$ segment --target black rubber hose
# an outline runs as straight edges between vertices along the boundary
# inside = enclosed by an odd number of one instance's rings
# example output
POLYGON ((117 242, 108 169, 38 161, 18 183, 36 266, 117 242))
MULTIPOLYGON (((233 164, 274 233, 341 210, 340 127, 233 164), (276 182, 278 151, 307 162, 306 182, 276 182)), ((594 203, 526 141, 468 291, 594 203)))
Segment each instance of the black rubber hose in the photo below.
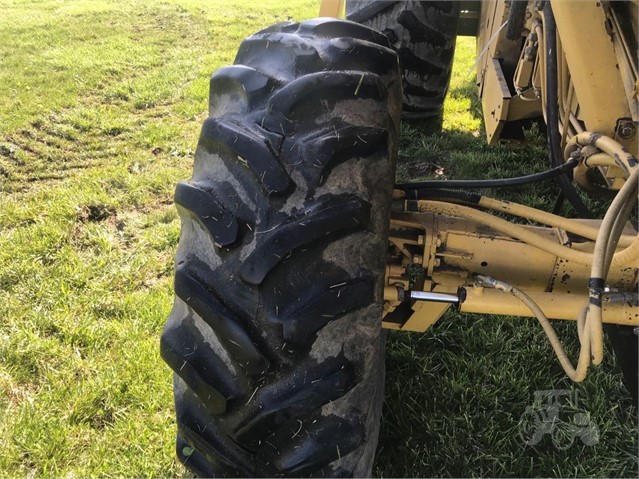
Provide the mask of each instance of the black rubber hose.
MULTIPOLYGON (((546 59, 546 94, 547 132, 549 152, 552 166, 556 167, 563 164, 563 155, 561 149, 558 129, 559 121, 558 92, 557 57, 556 44, 556 24, 550 3, 546 2, 543 11, 544 19, 546 59)), ((569 177, 565 175, 559 175, 558 181, 565 198, 569 201, 580 217, 590 219, 594 217, 578 195, 569 177)))
POLYGON ((510 6, 507 22, 506 31, 506 38, 509 40, 518 40, 520 37, 524 26, 526 9, 528 2, 527 0, 512 0, 510 6))
POLYGON ((560 190, 556 197, 553 205, 552 212, 554 214, 558 214, 561 212, 565 198, 563 191, 560 190))
POLYGON ((406 192, 406 200, 434 200, 445 201, 455 203, 460 203, 474 205, 478 205, 482 197, 482 195, 478 193, 469 191, 453 189, 415 189, 406 192))
POLYGON ((405 190, 440 189, 463 188, 483 188, 506 187, 512 187, 535 183, 554 178, 560 177, 567 178, 567 174, 578 165, 579 161, 575 159, 571 159, 567 162, 561 164, 549 170, 539 173, 519 177, 483 180, 432 180, 419 182, 396 184, 394 188, 405 190))

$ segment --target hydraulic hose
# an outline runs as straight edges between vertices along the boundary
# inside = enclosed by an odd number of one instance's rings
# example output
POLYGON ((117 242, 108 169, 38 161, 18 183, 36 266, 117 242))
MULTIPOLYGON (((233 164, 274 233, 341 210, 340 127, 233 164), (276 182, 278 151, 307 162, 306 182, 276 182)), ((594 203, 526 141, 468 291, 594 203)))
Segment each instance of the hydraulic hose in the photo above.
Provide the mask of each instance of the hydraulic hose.
POLYGON ((589 283, 589 307, 587 317, 587 323, 591 329, 592 343, 592 364, 600 364, 603 359, 603 333, 602 310, 602 298, 606 279, 610 266, 619 266, 636 263, 639 256, 639 236, 635 239, 631 245, 621 252, 613 254, 614 249, 611 249, 618 239, 614 236, 621 234, 622 225, 627 221, 637 200, 639 169, 635 169, 617 195, 611 204, 603 219, 595 245, 589 283))
POLYGON ((571 159, 567 162, 561 164, 543 172, 519 177, 482 180, 432 180, 397 184, 394 188, 406 190, 423 190, 449 188, 485 188, 512 187, 535 183, 563 176, 567 174, 579 164, 578 160, 571 159))
MULTIPOLYGON (((561 149, 561 141, 558 128, 559 122, 557 57, 556 44, 556 25, 550 2, 546 2, 543 9, 544 23, 546 63, 545 73, 546 77, 545 101, 546 105, 548 140, 549 152, 552 166, 557 167, 563 163, 563 157, 561 149)), ((558 177, 558 181, 565 198, 569 201, 580 217, 585 218, 593 218, 592 214, 580 198, 571 181, 568 177, 563 175, 558 177)))
MULTIPOLYGON (((578 148, 589 145, 593 146, 607 154, 613 163, 624 171, 627 177, 639 166, 639 162, 629 151, 616 141, 608 137, 592 132, 583 132, 570 139, 566 145, 564 152, 564 157, 570 157, 578 148)), ((587 166, 596 166, 596 162, 602 162, 602 158, 600 154, 595 154, 586 159, 587 166)))
POLYGON ((539 210, 514 203, 484 197, 476 193, 454 190, 411 190, 404 192, 404 196, 417 198, 423 195, 433 198, 469 204, 511 214, 554 226, 595 241, 593 254, 562 246, 521 226, 468 207, 439 201, 405 200, 405 211, 419 210, 471 219, 502 233, 520 240, 562 259, 590 266, 589 301, 582 310, 577 320, 577 328, 581 347, 576 367, 572 365, 552 325, 541 309, 527 294, 513 286, 489 277, 478 275, 477 279, 484 285, 499 289, 515 296, 531 310, 542 326, 564 371, 572 380, 579 382, 585 378, 590 364, 597 365, 603 361, 603 296, 610 267, 636 267, 639 259, 639 236, 623 235, 623 231, 637 203, 639 190, 639 171, 637 160, 625 149, 612 139, 586 132, 578 135, 567 146, 566 152, 571 154, 582 145, 592 145, 606 153, 590 155, 590 165, 619 166, 626 174, 627 180, 610 205, 598 229, 539 210), (623 250, 615 251, 619 245, 623 250))
POLYGON ((555 331, 550 322, 539 306, 525 293, 517 288, 507 283, 482 275, 475 276, 483 285, 497 289, 511 294, 518 299, 528 307, 538 320, 543 328, 560 363, 566 374, 575 382, 579 382, 585 379, 590 361, 590 335, 591 333, 586 324, 586 315, 588 307, 583 309, 577 320, 578 333, 581 345, 577 366, 573 366, 564 349, 555 331))
POLYGON ((588 176, 589 169, 596 167, 604 167, 617 166, 615 160, 606 153, 596 153, 582 160, 577 167, 573 170, 574 180, 583 190, 594 196, 605 198, 612 198, 617 192, 604 186, 595 185, 588 176))
POLYGON ((525 22, 525 15, 528 2, 527 0, 513 0, 511 3, 507 21, 506 34, 506 38, 509 40, 518 40, 522 33, 525 22))
MULTIPOLYGON (((584 223, 580 223, 557 215, 523 205, 482 196, 478 203, 478 206, 510 214, 550 226, 560 228, 566 231, 594 241, 597 237, 599 229, 584 223)), ((634 240, 634 236, 625 235, 619 239, 619 245, 626 247, 630 246, 634 240)))
POLYGON ((422 211, 427 211, 470 219, 474 220, 506 235, 517 239, 548 253, 563 259, 585 265, 590 265, 592 261, 592 255, 588 253, 577 251, 554 242, 523 227, 494 216, 468 207, 441 202, 433 201, 418 201, 418 209, 422 211))
POLYGON ((402 191, 398 189, 399 198, 403 200, 434 200, 473 205, 478 205, 482 197, 479 193, 471 191, 456 189, 440 188, 442 189, 419 189, 402 191))
MULTIPOLYGON (((500 200, 474 193, 461 190, 435 189, 437 190, 413 190, 406 193, 406 199, 425 200, 434 200, 476 206, 513 215, 550 226, 556 227, 584 238, 595 241, 598 235, 599 229, 588 224, 569 219, 550 213, 513 202, 500 200)), ((636 237, 629 235, 624 235, 619 238, 619 245, 625 248, 631 245, 636 237)))
POLYGON ((590 168, 598 166, 603 166, 608 167, 613 166, 617 166, 617 163, 614 158, 605 153, 596 153, 586 158, 581 162, 578 168, 582 166, 582 165, 586 168, 590 168))
POLYGON ((608 265, 606 265, 606 259, 611 241, 619 241, 612 233, 616 233, 620 235, 624 225, 628 220, 631 214, 637 199, 637 195, 639 174, 639 170, 635 170, 616 196, 607 211, 601 224, 595 244, 595 249, 592 255, 597 258, 593 262, 591 274, 591 278, 605 278, 610 265, 619 266, 628 264, 637 259, 639 237, 635 237, 631 245, 624 250, 614 255, 608 265))
MULTIPOLYGON (((587 253, 566 247, 535 233, 521 226, 472 208, 443 202, 418 200, 420 201, 406 201, 407 211, 427 211, 470 219, 485 225, 501 233, 519 240, 557 257, 569 261, 588 266, 592 266, 594 254, 587 253)), ((635 239, 627 248, 613 255, 612 264, 616 266, 624 266, 636 259, 636 254, 639 250, 639 239, 635 239)), ((603 224, 598 233, 598 237, 602 234, 603 224)))

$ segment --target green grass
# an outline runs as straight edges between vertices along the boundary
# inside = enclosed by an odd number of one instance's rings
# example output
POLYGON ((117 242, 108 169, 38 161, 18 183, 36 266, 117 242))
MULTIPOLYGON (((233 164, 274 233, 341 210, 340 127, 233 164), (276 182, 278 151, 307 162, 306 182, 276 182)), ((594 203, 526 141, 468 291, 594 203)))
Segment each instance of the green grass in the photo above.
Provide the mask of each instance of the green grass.
MULTIPOLYGON (((174 426, 170 370, 159 360, 158 339, 172 302, 171 276, 180 223, 171 201, 175 182, 189 178, 197 136, 207 108, 208 76, 218 67, 232 62, 241 38, 278 20, 311 18, 317 11, 317 0, 244 2, 240 0, 58 1, 0 1, 0 340, 0 477, 156 477, 185 475, 173 454, 174 426)), ((449 314, 425 335, 395 334, 389 335, 387 395, 376 473, 385 476, 628 476, 637 474, 636 412, 632 410, 611 355, 581 386, 567 384, 538 326, 530 320, 486 318, 449 314), (545 441, 535 448, 524 446, 516 432, 518 420, 536 389, 564 388, 578 389, 583 407, 592 414, 603 436, 599 446, 576 446, 562 453, 545 441)), ((465 76, 474 59, 473 41, 461 40, 442 135, 428 135, 404 126, 400 155, 425 161, 403 161, 399 170, 402 175, 429 176, 429 164, 436 164, 449 177, 512 175, 544 169, 544 141, 531 135, 536 145, 520 151, 485 146, 473 81, 465 76)), ((527 203, 548 208, 555 187, 549 185, 520 193, 527 203)), ((574 337, 571 325, 565 325, 563 335, 574 337)))

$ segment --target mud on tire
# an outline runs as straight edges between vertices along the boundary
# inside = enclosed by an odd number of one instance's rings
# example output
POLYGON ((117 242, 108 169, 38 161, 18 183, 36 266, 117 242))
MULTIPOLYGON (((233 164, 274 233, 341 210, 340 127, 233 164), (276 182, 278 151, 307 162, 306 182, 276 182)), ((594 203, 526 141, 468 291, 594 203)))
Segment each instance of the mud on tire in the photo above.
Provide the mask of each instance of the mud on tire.
POLYGON ((177 185, 175 199, 182 225, 176 260, 174 305, 161 340, 161 355, 173 370, 177 422, 177 455, 187 467, 200 476, 362 476, 370 474, 378 433, 384 378, 384 343, 380 329, 384 262, 401 99, 398 60, 386 37, 357 23, 325 19, 276 25, 247 38, 241 45, 233 66, 220 69, 211 77, 210 116, 204 123, 197 148, 192 180, 177 185))
POLYGON ((459 15, 459 4, 453 1, 411 0, 346 0, 346 13, 349 20, 368 26, 384 34, 398 52, 403 80, 403 117, 409 119, 425 119, 440 116, 451 76, 459 15))

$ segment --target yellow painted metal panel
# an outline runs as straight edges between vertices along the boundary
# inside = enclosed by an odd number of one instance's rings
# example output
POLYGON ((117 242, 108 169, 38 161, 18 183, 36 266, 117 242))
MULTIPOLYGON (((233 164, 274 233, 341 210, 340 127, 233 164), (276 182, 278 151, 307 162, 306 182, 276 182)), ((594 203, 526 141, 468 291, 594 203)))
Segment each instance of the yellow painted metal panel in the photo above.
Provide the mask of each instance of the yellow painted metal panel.
MULTIPOLYGON (((461 311, 471 313, 533 317, 532 313, 528 307, 512 295, 495 289, 477 288, 469 288, 467 299, 461 306, 461 311)), ((572 294, 550 293, 535 291, 525 291, 538 305, 549 319, 576 320, 580 312, 588 302, 588 296, 584 294, 572 294)), ((639 326, 639 310, 635 307, 625 303, 617 304, 608 303, 603 305, 603 319, 604 323, 618 324, 632 326, 639 326)))
POLYGON ((320 8, 319 13, 319 17, 325 17, 344 18, 345 0, 321 0, 320 8))
POLYGON ((617 120, 631 115, 626 98, 623 82, 618 67, 611 33, 606 29, 608 23, 604 9, 604 2, 553 0, 551 4, 556 21, 561 43, 579 104, 578 118, 584 122, 587 130, 594 131, 614 137, 617 120))
POLYGON ((484 79, 482 103, 483 113, 488 143, 493 144, 499 139, 499 135, 503 127, 504 122, 507 118, 511 95, 498 60, 493 58, 488 62, 486 73, 484 79))

